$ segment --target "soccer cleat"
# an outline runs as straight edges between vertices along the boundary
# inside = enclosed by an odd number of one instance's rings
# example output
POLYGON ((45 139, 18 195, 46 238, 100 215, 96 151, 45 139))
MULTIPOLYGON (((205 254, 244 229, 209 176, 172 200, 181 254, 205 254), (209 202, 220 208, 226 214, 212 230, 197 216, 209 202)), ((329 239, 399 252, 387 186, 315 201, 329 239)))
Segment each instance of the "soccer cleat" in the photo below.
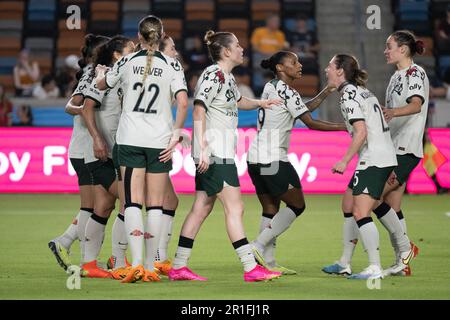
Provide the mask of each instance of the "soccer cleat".
POLYGON ((322 271, 329 274, 344 275, 350 275, 352 274, 351 267, 350 265, 342 266, 337 262, 336 263, 322 268, 322 271))
POLYGON ((168 276, 171 281, 189 280, 200 281, 207 281, 207 278, 202 277, 196 274, 186 267, 181 267, 183 268, 175 269, 173 268, 169 271, 168 276))
POLYGON ((48 244, 48 246, 54 255, 59 265, 66 271, 67 269, 71 264, 69 255, 69 251, 65 248, 55 239, 51 240, 48 244))
POLYGON ((392 275, 393 276, 411 276, 411 272, 410 263, 418 254, 419 249, 417 249, 419 248, 412 243, 411 242, 411 247, 409 251, 401 254, 400 255, 395 263, 383 272, 383 275, 386 276, 392 275), (404 258, 401 257, 403 256, 404 258))
POLYGON ((131 268, 132 267, 120 267, 122 268, 117 268, 109 271, 112 276, 115 280, 120 280, 124 279, 127 275, 131 268))
POLYGON ((295 275, 298 273, 294 270, 292 270, 277 264, 273 267, 269 268, 270 271, 277 272, 281 272, 282 275, 295 275))
POLYGON ((413 258, 416 258, 418 256, 419 252, 419 248, 412 242, 410 242, 411 246, 411 248, 413 251, 413 258))
MULTIPOLYGON (((108 260, 107 263, 107 268, 110 270, 117 269, 117 258, 115 256, 111 256, 108 260)), ((125 258, 125 267, 130 267, 131 265, 127 260, 126 256, 125 258)))
POLYGON ((129 267, 129 269, 127 275, 121 281, 121 283, 133 283, 141 279, 144 275, 145 271, 143 266, 141 265, 139 265, 135 267, 129 267))
POLYGON ((364 280, 371 279, 382 279, 383 277, 383 271, 380 266, 374 265, 370 265, 361 272, 359 273, 348 276, 347 279, 355 279, 360 280, 360 279, 364 280))
POLYGON ((145 270, 142 279, 143 282, 157 282, 162 281, 156 272, 152 272, 149 270, 145 270))
POLYGON ((170 259, 168 259, 162 262, 156 261, 154 263, 155 270, 156 268, 160 274, 167 276, 172 267, 172 263, 170 259))
POLYGON ((244 281, 249 282, 267 281, 278 278, 283 274, 281 272, 277 272, 271 271, 265 268, 260 265, 256 265, 252 270, 248 272, 244 272, 244 281))
POLYGON ((93 259, 93 261, 83 264, 81 268, 84 272, 84 277, 93 278, 113 278, 111 274, 107 271, 98 267, 97 265, 97 261, 93 259))
POLYGON ((262 266, 266 269, 269 269, 269 267, 264 258, 263 254, 254 242, 253 242, 249 245, 251 245, 252 252, 254 256, 257 263, 262 266))

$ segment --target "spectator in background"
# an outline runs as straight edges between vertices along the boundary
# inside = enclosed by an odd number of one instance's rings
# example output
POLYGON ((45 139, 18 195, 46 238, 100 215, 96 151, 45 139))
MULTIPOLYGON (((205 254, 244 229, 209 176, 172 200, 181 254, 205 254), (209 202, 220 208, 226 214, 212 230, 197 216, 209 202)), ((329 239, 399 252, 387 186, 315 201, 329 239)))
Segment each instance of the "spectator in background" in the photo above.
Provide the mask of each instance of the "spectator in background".
POLYGON ((31 61, 29 56, 29 52, 27 49, 23 49, 19 54, 17 63, 14 69, 14 82, 16 90, 16 96, 28 97, 31 96, 33 88, 39 79, 40 73, 39 66, 36 61, 31 61))
POLYGON ((48 74, 50 75, 45 75, 42 79, 40 84, 34 87, 32 94, 33 97, 37 99, 42 100, 52 98, 58 98, 60 94, 59 88, 57 87, 55 79, 52 75, 48 74))
POLYGON ((289 47, 289 43, 287 43, 285 35, 280 29, 280 19, 278 15, 271 14, 266 20, 266 26, 257 28, 252 32, 251 41, 253 52, 253 89, 258 96, 260 95, 265 84, 263 76, 264 72, 260 66, 261 61, 267 58, 276 52, 289 47))
POLYGON ((200 76, 202 72, 203 71, 199 70, 197 71, 189 72, 187 76, 188 92, 188 97, 190 97, 192 98, 195 91, 196 86, 200 76))
POLYGON ((287 37, 293 51, 297 53, 299 57, 316 58, 319 48, 319 46, 315 32, 308 30, 307 21, 306 16, 300 16, 296 22, 296 27, 295 31, 291 31, 287 33, 287 37))
POLYGON ((450 54, 450 3, 447 8, 446 15, 439 24, 437 30, 437 36, 436 34, 438 48, 441 54, 450 54))
POLYGON ((56 82, 60 92, 61 96, 67 98, 71 96, 74 90, 77 83, 76 74, 78 72, 79 68, 78 62, 79 58, 75 55, 70 55, 65 58, 65 63, 63 67, 59 71, 56 77, 56 82))
POLYGON ((0 83, 0 127, 7 127, 11 126, 12 122, 11 114, 13 108, 12 104, 6 96, 6 93, 3 86, 0 83))
POLYGON ((450 69, 447 69, 443 77, 442 82, 440 85, 434 86, 430 85, 430 94, 431 98, 442 98, 446 99, 450 101, 450 69))
POLYGON ((284 33, 280 29, 280 19, 278 15, 270 15, 266 20, 266 26, 257 28, 253 32, 251 38, 251 42, 253 50, 265 56, 268 56, 287 47, 286 38, 284 33))
POLYGON ((32 126, 33 124, 33 117, 31 107, 27 105, 24 105, 17 109, 17 117, 19 118, 19 122, 17 123, 13 123, 13 126, 32 126))
POLYGON ((204 44, 200 36, 197 35, 192 39, 193 43, 193 48, 187 51, 186 52, 185 56, 189 71, 193 72, 198 71, 202 71, 209 65, 208 55, 205 49, 204 44))

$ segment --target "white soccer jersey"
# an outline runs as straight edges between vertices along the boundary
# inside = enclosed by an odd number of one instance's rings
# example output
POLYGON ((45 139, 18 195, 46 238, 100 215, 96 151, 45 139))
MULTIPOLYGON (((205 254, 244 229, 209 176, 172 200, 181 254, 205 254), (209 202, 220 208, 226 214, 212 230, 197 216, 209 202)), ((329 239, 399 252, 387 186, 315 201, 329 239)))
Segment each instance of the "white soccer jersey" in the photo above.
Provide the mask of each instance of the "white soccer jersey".
POLYGON ((351 84, 347 84, 344 88, 339 104, 343 116, 349 133, 353 136, 353 129, 352 125, 355 121, 364 120, 367 130, 367 137, 365 142, 359 151, 359 156, 357 170, 363 170, 371 166, 375 166, 381 168, 397 165, 396 155, 393 143, 391 139, 389 127, 384 118, 383 113, 377 98, 371 92, 365 88, 351 84))
POLYGON ((178 61, 157 51, 153 54, 151 66, 144 85, 142 83, 144 73, 147 62, 147 50, 142 50, 124 57, 116 63, 112 69, 106 73, 106 84, 110 89, 119 84, 123 91, 123 107, 116 138, 118 144, 161 149, 166 148, 173 133, 172 98, 180 91, 188 91, 182 67, 178 61))
POLYGON ((413 64, 408 68, 397 70, 391 78, 386 93, 386 108, 398 108, 407 105, 412 97, 416 96, 422 99, 422 104, 420 113, 411 115, 393 118, 389 124, 391 131, 391 135, 396 149, 396 153, 400 155, 411 153, 420 158, 423 158, 423 146, 422 142, 428 110, 429 96, 429 81, 424 69, 416 64, 413 64))
MULTIPOLYGON (((194 103, 200 103, 206 108, 206 137, 211 155, 223 159, 234 159, 236 150, 237 139, 238 111, 237 103, 241 98, 233 75, 223 72, 217 63, 206 68, 201 75, 197 84, 194 96, 194 103)), ((199 149, 195 146, 198 146, 195 134, 194 133, 192 144, 192 155, 195 159, 199 159, 199 149)))
MULTIPOLYGON (((88 131, 81 116, 76 114, 73 118, 73 129, 68 153, 70 158, 83 159, 90 136, 88 131)), ((79 81, 77 86, 75 90, 72 95, 72 97, 79 95, 85 96, 91 83, 93 79, 92 70, 93 66, 88 64, 83 70, 83 74, 79 81)))
MULTIPOLYGON (((118 85, 111 89, 103 90, 99 90, 94 80, 88 89, 85 98, 89 98, 97 102, 95 110, 95 119, 97 128, 102 135, 108 147, 108 157, 112 159, 112 150, 115 143, 117 130, 121 113, 121 89, 118 85)), ((99 160, 94 156, 93 147, 93 141, 90 135, 90 148, 86 148, 84 157, 85 163, 93 162, 99 160)))
POLYGON ((290 87, 284 82, 278 79, 274 79, 265 85, 262 95, 262 99, 282 99, 285 103, 281 106, 277 106, 270 109, 259 108, 258 113, 258 122, 257 124, 258 132, 249 149, 248 158, 248 162, 267 164, 276 161, 288 161, 287 153, 289 146, 291 131, 296 119, 309 110, 303 102, 299 93, 290 87))

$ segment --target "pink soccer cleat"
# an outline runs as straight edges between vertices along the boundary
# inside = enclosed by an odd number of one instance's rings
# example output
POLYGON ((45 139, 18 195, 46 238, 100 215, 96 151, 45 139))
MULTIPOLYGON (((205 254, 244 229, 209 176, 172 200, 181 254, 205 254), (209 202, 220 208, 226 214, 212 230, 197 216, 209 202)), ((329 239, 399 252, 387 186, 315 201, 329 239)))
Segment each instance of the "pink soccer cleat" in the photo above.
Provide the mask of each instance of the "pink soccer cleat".
POLYGON ((271 271, 259 265, 258 264, 255 268, 248 272, 244 272, 244 281, 249 282, 264 281, 268 281, 277 278, 279 278, 282 274, 281 272, 277 272, 271 271))
POLYGON ((183 268, 175 269, 173 268, 169 270, 168 276, 170 280, 175 281, 185 280, 198 281, 207 281, 207 278, 202 277, 196 274, 186 267, 181 267, 183 268))

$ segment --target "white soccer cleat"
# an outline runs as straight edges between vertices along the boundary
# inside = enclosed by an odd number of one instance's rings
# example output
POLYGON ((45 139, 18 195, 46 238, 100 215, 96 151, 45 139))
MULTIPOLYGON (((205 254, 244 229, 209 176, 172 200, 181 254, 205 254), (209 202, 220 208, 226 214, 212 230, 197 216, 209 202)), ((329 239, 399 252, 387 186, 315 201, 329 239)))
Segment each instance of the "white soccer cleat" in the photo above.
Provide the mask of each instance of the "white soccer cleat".
POLYGON ((383 271, 380 266, 376 265, 370 265, 361 272, 356 274, 354 274, 348 277, 348 279, 360 279, 364 280, 371 279, 382 279, 383 277, 383 271))

